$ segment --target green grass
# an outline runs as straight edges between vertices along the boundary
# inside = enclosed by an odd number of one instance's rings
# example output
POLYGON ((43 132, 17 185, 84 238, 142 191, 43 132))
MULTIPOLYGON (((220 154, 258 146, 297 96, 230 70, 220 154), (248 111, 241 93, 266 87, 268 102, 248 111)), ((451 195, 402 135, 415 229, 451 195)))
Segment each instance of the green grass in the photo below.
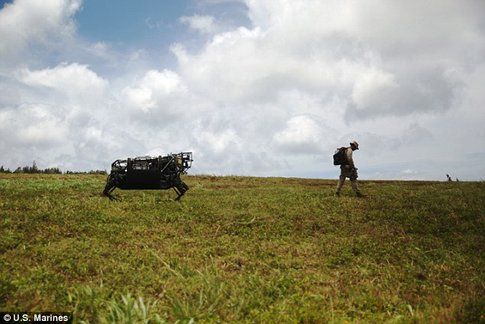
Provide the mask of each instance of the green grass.
POLYGON ((114 191, 122 201, 112 202, 100 196, 105 180, 105 176, 87 175, 1 175, 0 182, 0 311, 72 311, 77 321, 100 322, 218 322, 223 321, 268 322, 340 322, 344 321, 397 322, 472 322, 485 321, 484 308, 485 182, 360 182, 367 198, 354 198, 347 183, 341 198, 333 196, 336 181, 301 179, 197 176, 184 178, 191 189, 180 203, 173 201, 174 191, 114 191))

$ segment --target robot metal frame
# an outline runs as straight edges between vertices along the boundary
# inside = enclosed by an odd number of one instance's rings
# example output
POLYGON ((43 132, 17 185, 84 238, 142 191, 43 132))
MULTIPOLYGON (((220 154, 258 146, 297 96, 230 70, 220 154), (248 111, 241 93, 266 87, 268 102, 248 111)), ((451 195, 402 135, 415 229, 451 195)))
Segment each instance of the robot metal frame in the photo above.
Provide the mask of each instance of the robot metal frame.
POLYGON ((175 200, 179 200, 189 188, 181 179, 181 174, 185 174, 192 164, 192 152, 183 152, 175 154, 169 154, 164 156, 152 157, 149 156, 130 158, 114 161, 111 166, 111 171, 107 179, 103 194, 111 200, 117 200, 111 193, 117 188, 124 190, 165 190, 173 188, 177 194, 175 200))

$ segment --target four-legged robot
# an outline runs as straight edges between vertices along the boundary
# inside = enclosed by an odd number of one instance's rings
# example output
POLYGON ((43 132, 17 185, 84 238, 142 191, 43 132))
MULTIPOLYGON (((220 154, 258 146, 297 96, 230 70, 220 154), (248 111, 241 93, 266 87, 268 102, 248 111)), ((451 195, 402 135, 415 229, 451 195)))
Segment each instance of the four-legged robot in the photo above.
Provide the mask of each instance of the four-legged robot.
POLYGON ((117 188, 124 190, 149 189, 168 189, 173 188, 177 194, 176 200, 179 200, 189 188, 181 179, 180 175, 186 173, 186 170, 190 168, 193 160, 191 152, 181 152, 181 153, 155 157, 143 157, 129 158, 125 160, 117 160, 112 163, 111 168, 103 194, 111 200, 116 199, 111 193, 117 188))

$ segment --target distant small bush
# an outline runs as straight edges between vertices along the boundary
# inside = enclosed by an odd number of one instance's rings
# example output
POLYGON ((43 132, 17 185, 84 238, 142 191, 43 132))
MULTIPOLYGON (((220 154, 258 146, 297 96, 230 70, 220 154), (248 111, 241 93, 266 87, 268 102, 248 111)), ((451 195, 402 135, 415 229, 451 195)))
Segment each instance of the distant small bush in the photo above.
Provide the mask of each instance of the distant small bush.
POLYGON ((81 171, 72 171, 68 170, 67 172, 66 170, 66 174, 89 174, 106 175, 107 173, 107 171, 105 170, 99 170, 81 171))
POLYGON ((11 170, 7 168, 6 170, 3 166, 4 165, 0 166, 0 173, 11 173, 11 170))

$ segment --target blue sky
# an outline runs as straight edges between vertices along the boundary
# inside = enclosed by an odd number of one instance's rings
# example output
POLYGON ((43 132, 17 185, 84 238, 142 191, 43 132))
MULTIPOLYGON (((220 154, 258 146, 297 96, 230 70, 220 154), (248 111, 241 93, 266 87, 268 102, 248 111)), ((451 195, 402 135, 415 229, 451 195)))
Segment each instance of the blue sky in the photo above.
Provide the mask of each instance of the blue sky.
POLYGON ((354 156, 362 179, 445 179, 446 173, 463 180, 485 179, 485 108, 485 25, 485 3, 473 0, 446 0, 391 2, 384 0, 353 2, 334 0, 207 0, 171 1, 15 0, 1 3, 0 18, 0 143, 0 164, 12 168, 36 161, 40 167, 59 167, 65 170, 107 169, 113 160, 138 155, 155 155, 188 150, 195 152, 194 173, 330 178, 338 176, 338 169, 330 163, 334 149, 357 139, 361 148, 354 156))
MULTIPOLYGON (((196 15, 208 15, 216 17, 221 22, 229 26, 248 26, 250 22, 246 15, 247 9, 243 2, 230 1, 164 0, 160 1, 154 0, 131 1, 127 0, 112 1, 104 0, 84 0, 80 8, 73 17, 77 27, 77 34, 79 38, 92 43, 102 43, 121 53, 131 51, 142 50, 146 58, 144 63, 150 65, 154 62, 172 68, 176 63, 175 58, 170 51, 170 46, 178 42, 183 42, 189 50, 196 50, 203 46, 209 36, 191 32, 190 28, 181 21, 181 17, 196 15)), ((97 66, 102 70, 107 70, 109 66, 97 66)), ((97 64, 95 61, 90 64, 97 64)))
POLYGON ((101 0, 85 0, 75 16, 79 36, 91 42, 107 42, 118 48, 143 48, 160 51, 166 51, 171 44, 185 39, 197 42, 197 38, 187 32, 187 27, 180 22, 180 17, 197 14, 206 15, 216 15, 227 23, 241 25, 249 23, 245 15, 245 7, 242 3, 232 2, 206 2, 190 0, 145 0, 139 1, 121 0, 117 1, 101 0))
POLYGON ((8 0, 0 0, 0 7, 2 7, 7 3, 11 3, 14 1, 8 0))
POLYGON ((126 46, 145 46, 150 43, 166 46, 177 39, 177 33, 180 29, 178 18, 188 13, 192 1, 177 0, 179 1, 167 1, 147 0, 139 1, 121 0, 117 1, 101 0, 88 0, 83 3, 82 8, 75 16, 78 26, 78 30, 80 35, 88 40, 93 42, 100 41, 110 42, 126 46))

